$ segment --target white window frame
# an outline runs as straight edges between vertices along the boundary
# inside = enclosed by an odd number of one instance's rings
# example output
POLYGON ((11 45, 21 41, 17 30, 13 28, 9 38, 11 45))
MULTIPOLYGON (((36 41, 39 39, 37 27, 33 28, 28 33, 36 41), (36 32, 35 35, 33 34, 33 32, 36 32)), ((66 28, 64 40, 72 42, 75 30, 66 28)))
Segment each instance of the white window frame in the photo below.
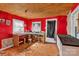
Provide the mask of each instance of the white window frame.
POLYGON ((39 22, 32 22, 32 29, 31 30, 32 30, 32 32, 41 32, 41 22, 39 21, 39 22), (39 31, 38 28, 34 29, 33 26, 34 23, 40 23, 40 28, 39 28, 39 31), (36 31, 35 31, 36 30, 36 31), (38 31, 37 30, 38 30, 38 31))
POLYGON ((13 19, 13 34, 20 33, 24 33, 24 25, 24 21, 16 19, 13 19), (22 22, 23 24, 23 26, 22 31, 17 31, 19 32, 15 31, 15 27, 14 29, 15 25, 16 20, 17 21, 20 23, 18 24, 22 24, 20 22, 22 22))

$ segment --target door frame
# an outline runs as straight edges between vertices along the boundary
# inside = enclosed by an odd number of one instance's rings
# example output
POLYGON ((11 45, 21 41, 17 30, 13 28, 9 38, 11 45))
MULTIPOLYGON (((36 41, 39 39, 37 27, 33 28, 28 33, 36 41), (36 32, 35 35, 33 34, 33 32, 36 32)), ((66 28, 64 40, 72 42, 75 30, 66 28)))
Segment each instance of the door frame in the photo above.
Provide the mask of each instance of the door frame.
POLYGON ((47 37, 47 22, 50 21, 56 21, 55 25, 56 23, 55 28, 55 37, 57 33, 57 18, 52 18, 54 19, 46 19, 46 29, 45 27, 46 31, 45 30, 46 34, 46 39, 47 37))

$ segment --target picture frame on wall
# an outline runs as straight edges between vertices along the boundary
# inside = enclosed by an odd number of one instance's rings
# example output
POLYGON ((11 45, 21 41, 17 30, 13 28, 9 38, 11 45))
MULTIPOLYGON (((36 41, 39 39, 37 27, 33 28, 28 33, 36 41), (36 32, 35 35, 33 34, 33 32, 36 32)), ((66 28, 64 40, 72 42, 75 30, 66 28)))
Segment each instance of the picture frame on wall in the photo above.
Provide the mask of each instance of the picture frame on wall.
POLYGON ((0 23, 5 23, 5 19, 0 19, 0 23))
POLYGON ((10 26, 11 22, 10 20, 6 20, 6 25, 10 26))

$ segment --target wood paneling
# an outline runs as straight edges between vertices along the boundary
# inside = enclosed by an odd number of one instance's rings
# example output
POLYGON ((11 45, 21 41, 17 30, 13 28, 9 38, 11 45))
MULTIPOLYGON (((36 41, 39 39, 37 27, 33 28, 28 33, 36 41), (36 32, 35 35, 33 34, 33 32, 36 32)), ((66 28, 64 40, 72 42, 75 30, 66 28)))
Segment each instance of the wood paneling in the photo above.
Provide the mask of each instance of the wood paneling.
POLYGON ((48 17, 62 15, 67 15, 71 8, 72 8, 73 4, 69 3, 64 4, 66 3, 43 3, 45 4, 39 3, 40 4, 36 3, 37 4, 29 3, 31 4, 25 3, 5 3, 7 4, 2 3, 1 5, 0 3, 0 10, 2 10, 10 13, 16 15, 21 16, 25 18, 39 18, 48 17))

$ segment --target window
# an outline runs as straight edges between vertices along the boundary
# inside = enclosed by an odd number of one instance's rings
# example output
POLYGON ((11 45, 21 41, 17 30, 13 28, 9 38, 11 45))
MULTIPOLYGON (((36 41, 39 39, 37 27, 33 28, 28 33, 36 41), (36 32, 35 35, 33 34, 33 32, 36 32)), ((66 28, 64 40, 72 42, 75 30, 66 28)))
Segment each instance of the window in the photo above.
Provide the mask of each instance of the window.
POLYGON ((13 22, 13 33, 24 33, 24 21, 14 19, 13 22))
POLYGON ((32 22, 32 32, 40 32, 41 30, 41 22, 32 22))

